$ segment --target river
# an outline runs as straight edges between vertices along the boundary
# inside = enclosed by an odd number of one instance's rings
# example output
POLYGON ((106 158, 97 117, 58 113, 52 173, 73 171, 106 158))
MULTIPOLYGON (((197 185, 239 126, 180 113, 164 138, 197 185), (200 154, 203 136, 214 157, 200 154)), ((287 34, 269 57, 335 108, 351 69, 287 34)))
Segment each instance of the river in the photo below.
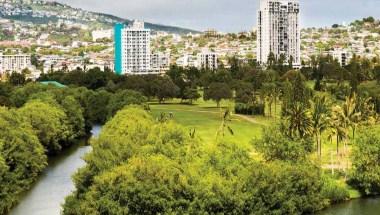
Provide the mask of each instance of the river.
POLYGON ((320 215, 379 215, 380 213, 380 198, 368 198, 366 199, 358 199, 347 202, 340 204, 335 205, 317 214, 320 215))
MULTIPOLYGON (((50 159, 48 167, 42 173, 37 181, 30 190, 25 193, 21 199, 18 205, 14 207, 9 215, 59 215, 61 211, 61 205, 64 201, 65 197, 71 193, 75 188, 71 177, 77 170, 85 165, 85 163, 82 159, 85 154, 91 150, 91 148, 84 140, 84 142, 65 150, 59 155, 50 159)), ((95 126, 91 132, 93 136, 97 136, 100 132, 102 126, 95 126)))

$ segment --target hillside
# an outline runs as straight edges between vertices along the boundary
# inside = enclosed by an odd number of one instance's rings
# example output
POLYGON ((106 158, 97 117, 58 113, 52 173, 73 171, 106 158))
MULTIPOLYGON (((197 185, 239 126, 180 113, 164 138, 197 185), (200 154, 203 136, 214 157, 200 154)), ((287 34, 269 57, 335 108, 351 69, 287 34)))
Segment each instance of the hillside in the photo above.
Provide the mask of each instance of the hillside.
MULTIPOLYGON (((83 10, 78 8, 74 8, 68 5, 55 2, 51 2, 39 0, 5 0, 0 2, 0 17, 7 19, 25 22, 30 22, 34 24, 41 24, 65 22, 69 21, 70 22, 83 24, 87 25, 91 28, 98 28, 96 27, 108 28, 112 27, 115 23, 120 22, 130 23, 130 20, 107 14, 99 13, 83 10)), ((154 31, 163 31, 171 33, 185 34, 190 33, 197 33, 194 30, 151 23, 146 23, 146 26, 154 31)))

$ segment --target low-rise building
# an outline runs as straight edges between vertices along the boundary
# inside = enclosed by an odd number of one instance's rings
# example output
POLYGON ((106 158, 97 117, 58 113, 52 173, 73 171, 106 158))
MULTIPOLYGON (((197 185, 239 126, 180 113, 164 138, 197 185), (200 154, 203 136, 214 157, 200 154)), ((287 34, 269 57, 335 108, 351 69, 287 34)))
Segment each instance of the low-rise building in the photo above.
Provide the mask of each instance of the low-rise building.
POLYGON ((198 61, 197 57, 192 55, 186 54, 181 57, 177 59, 176 64, 177 66, 182 67, 197 67, 197 68, 199 67, 198 62, 198 61))
POLYGON ((31 55, 27 54, 6 55, 5 55, 2 53, 0 53, 0 73, 10 72, 8 73, 16 72, 20 73, 23 69, 30 68, 32 67, 31 60, 31 55))
POLYGON ((343 67, 349 64, 352 58, 352 56, 347 50, 339 49, 331 52, 332 55, 334 59, 336 59, 339 63, 343 67))
POLYGON ((95 42, 101 39, 111 39, 113 35, 113 33, 112 29, 106 30, 101 29, 103 30, 98 30, 92 31, 92 36, 93 42, 95 42))
POLYGON ((170 66, 170 55, 169 53, 155 52, 157 53, 152 53, 151 58, 151 69, 160 73, 163 73, 169 70, 170 66))
POLYGON ((198 68, 213 70, 216 70, 218 67, 218 56, 216 53, 212 52, 202 52, 197 55, 198 64, 198 68))

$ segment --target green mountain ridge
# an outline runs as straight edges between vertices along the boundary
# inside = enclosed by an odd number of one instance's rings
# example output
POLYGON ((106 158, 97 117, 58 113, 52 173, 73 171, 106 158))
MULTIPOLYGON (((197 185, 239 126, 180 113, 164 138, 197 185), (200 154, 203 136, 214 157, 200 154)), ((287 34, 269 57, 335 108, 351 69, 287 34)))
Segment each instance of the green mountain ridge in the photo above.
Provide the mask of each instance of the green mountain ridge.
MULTIPOLYGON (((87 11, 79 8, 75 8, 63 3, 37 0, 5 0, 0 3, 0 17, 7 19, 24 22, 29 22, 36 24, 58 23, 60 20, 89 25, 92 28, 111 28, 116 23, 120 23, 120 22, 128 24, 131 20, 122 18, 114 15, 103 13, 87 11)), ((193 33, 199 33, 199 31, 190 29, 146 22, 146 27, 154 31, 162 31, 170 33, 184 34, 193 33)))

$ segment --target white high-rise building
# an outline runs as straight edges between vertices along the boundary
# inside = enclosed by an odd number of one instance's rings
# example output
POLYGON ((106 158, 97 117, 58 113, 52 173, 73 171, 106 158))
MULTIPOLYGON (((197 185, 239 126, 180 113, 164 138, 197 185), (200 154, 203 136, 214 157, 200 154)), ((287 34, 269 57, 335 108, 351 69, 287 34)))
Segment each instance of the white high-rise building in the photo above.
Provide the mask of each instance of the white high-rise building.
POLYGON ((156 72, 151 70, 151 51, 150 47, 151 37, 151 32, 149 29, 145 29, 144 22, 134 21, 130 25, 126 27, 122 24, 116 24, 115 29, 115 72, 118 74, 150 74, 156 72))
POLYGON ((273 53, 275 58, 279 60, 280 55, 284 55, 287 63, 292 58, 293 67, 299 67, 301 62, 300 55, 300 47, 301 41, 300 36, 299 13, 300 11, 299 0, 260 0, 260 8, 258 12, 257 43, 257 61, 262 64, 267 64, 270 53, 273 53))

